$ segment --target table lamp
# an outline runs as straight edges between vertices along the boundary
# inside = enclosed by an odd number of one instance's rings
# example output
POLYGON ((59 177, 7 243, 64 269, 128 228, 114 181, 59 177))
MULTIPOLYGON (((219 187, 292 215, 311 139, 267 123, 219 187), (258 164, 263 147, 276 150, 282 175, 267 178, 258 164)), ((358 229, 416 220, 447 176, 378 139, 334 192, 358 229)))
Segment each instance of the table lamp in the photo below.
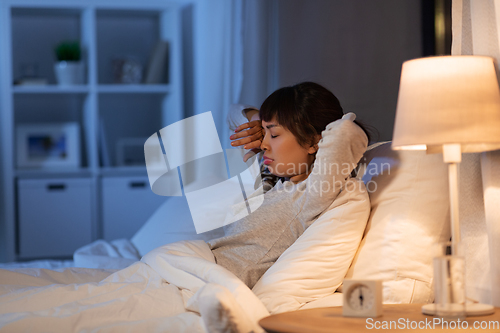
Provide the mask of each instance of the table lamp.
MULTIPOLYGON (((458 165, 461 161, 461 153, 479 152, 500 149, 500 92, 493 58, 484 56, 441 56, 416 59, 405 62, 402 67, 392 146, 396 150, 427 150, 427 153, 442 153, 444 162, 448 164, 452 244, 457 245, 460 241, 460 233, 458 195, 458 165)), ((466 304, 466 315, 494 313, 493 306, 475 303, 474 305, 466 304)), ((427 310, 423 307, 423 313, 431 312, 428 304, 427 310)))

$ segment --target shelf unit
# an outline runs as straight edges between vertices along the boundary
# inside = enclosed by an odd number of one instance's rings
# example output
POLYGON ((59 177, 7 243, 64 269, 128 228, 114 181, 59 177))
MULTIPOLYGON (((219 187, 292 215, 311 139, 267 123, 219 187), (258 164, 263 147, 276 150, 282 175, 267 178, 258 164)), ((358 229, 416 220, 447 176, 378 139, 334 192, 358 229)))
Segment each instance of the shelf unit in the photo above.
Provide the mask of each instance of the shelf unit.
MULTIPOLYGON (((0 0, 0 79, 1 143, 0 242, 0 262, 29 259, 36 259, 30 251, 23 253, 27 245, 19 243, 28 238, 23 232, 29 229, 22 217, 27 215, 22 209, 31 209, 22 201, 29 189, 39 183, 66 180, 70 183, 82 180, 89 183, 90 193, 89 220, 74 223, 90 223, 88 238, 92 240, 105 237, 104 231, 113 229, 105 223, 114 223, 116 229, 120 229, 120 221, 105 221, 111 208, 104 205, 103 193, 108 193, 108 201, 113 201, 113 210, 120 209, 120 199, 114 197, 110 199, 109 194, 121 195, 105 188, 106 184, 114 184, 112 177, 121 179, 123 184, 147 181, 146 167, 140 164, 128 166, 117 160, 117 148, 123 140, 132 139, 139 142, 165 126, 184 118, 182 99, 181 8, 177 3, 160 0, 131 1, 95 0, 0 0), (57 123, 76 122, 80 129, 81 166, 77 169, 23 169, 16 166, 16 125, 27 123, 57 123), (168 62, 165 81, 158 84, 117 84, 113 82, 113 58, 134 58, 146 70, 155 45, 160 39, 168 42, 168 62), (57 86, 53 68, 55 60, 54 45, 62 40, 79 40, 86 71, 85 85, 57 86), (47 79, 49 84, 38 86, 14 86, 13 81, 22 76, 27 67, 47 79)), ((124 193, 124 208, 139 204, 143 200, 149 208, 141 215, 143 219, 165 200, 142 188, 142 195, 124 193)), ((66 257, 70 252, 57 254, 57 249, 51 249, 50 257, 66 257)), ((134 222, 135 226, 127 226, 126 230, 136 230, 146 220, 134 222)), ((36 223, 63 225, 60 221, 30 221, 36 223)), ((33 205, 34 210, 43 210, 43 203, 33 205)), ((76 238, 73 246, 81 245, 76 238)), ((44 256, 42 248, 39 257, 44 256)), ((48 194, 40 199, 46 200, 48 194)))

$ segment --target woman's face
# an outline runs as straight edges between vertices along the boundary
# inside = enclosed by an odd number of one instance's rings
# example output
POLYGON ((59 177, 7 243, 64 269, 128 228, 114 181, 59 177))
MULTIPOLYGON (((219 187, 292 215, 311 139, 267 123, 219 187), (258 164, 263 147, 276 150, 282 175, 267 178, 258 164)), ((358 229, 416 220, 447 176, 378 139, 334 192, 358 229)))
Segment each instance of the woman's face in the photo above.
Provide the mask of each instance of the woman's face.
POLYGON ((274 117, 270 122, 261 121, 264 129, 264 137, 260 148, 264 151, 264 162, 271 173, 280 177, 289 177, 292 182, 296 183, 306 179, 310 172, 315 158, 314 152, 318 149, 314 146, 301 146, 297 141, 293 133, 278 124, 274 117))

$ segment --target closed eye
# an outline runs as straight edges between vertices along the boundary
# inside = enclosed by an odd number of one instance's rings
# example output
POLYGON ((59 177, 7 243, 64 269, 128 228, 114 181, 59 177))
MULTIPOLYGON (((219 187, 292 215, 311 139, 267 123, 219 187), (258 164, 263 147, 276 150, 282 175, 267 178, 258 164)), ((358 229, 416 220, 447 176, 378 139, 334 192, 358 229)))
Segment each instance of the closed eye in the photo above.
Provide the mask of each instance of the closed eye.
POLYGON ((264 130, 265 134, 269 134, 271 138, 275 138, 279 136, 277 135, 272 135, 270 129, 269 131, 269 127, 275 127, 275 125, 268 125, 270 126, 266 126, 266 128, 264 130))

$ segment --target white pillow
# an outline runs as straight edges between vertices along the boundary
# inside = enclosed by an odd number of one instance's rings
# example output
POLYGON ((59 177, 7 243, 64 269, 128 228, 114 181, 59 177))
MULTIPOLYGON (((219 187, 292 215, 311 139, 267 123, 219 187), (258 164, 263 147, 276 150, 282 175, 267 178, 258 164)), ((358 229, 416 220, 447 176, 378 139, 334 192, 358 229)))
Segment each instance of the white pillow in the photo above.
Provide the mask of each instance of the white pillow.
POLYGON ((346 278, 363 279, 383 279, 384 303, 428 303, 433 301, 432 282, 433 275, 432 266, 433 253, 430 248, 436 243, 450 238, 448 182, 447 164, 443 163, 442 153, 429 155, 422 151, 392 151, 390 141, 371 149, 369 148, 359 163, 368 165, 363 177, 370 197, 371 212, 365 234, 346 278))
POLYGON ((361 240, 370 211, 370 205, 367 192, 362 181, 355 179, 349 179, 345 188, 326 211, 294 242, 264 274, 254 287, 253 291, 265 305, 270 313, 277 313, 299 309, 304 304, 324 297, 333 294, 342 282, 361 240))

